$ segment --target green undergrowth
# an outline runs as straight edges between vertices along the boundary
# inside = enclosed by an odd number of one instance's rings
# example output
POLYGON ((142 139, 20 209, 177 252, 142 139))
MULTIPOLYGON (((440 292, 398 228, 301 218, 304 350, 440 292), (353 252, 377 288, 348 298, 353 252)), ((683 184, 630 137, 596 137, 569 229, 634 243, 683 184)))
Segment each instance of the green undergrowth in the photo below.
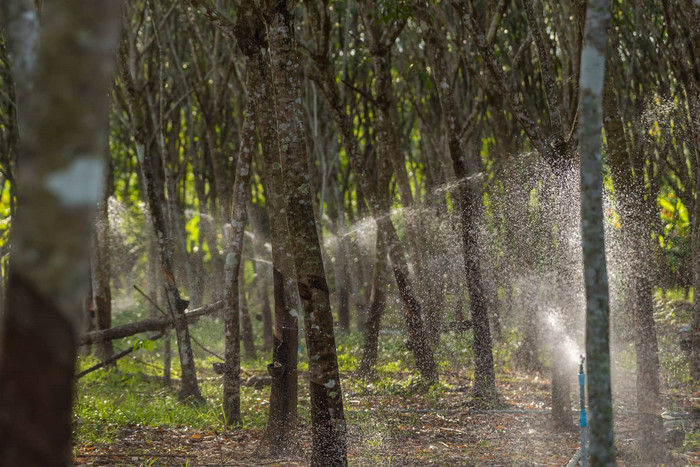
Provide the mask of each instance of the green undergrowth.
MULTIPOLYGON (((108 443, 118 439, 122 430, 130 426, 139 426, 170 428, 187 428, 197 430, 226 430, 221 408, 223 385, 222 377, 214 373, 212 364, 222 361, 211 353, 223 355, 223 322, 216 318, 204 317, 191 327, 192 345, 201 391, 207 403, 200 406, 177 400, 180 372, 175 335, 171 336, 172 353, 172 385, 164 386, 162 378, 163 372, 164 339, 149 342, 144 334, 114 341, 115 353, 132 346, 140 346, 138 350, 120 360, 111 368, 97 370, 80 379, 77 385, 74 412, 74 435, 76 443, 108 443)), ((415 369, 412 353, 405 348, 403 333, 393 332, 380 334, 376 381, 369 382, 353 377, 362 359, 363 337, 359 332, 337 333, 336 338, 339 367, 343 380, 344 390, 348 393, 374 393, 410 397, 419 393, 426 397, 438 400, 442 392, 450 387, 441 382, 429 388, 422 385, 419 373, 415 369)), ((440 371, 449 373, 464 365, 468 366, 473 358, 471 347, 471 333, 460 335, 444 334, 435 352, 440 371)), ((261 390, 243 386, 241 390, 242 426, 235 429, 263 429, 266 423, 269 403, 269 385, 261 390)), ((270 356, 258 348, 256 358, 242 358, 243 379, 253 375, 264 375, 270 356)), ((304 376, 300 378, 299 401, 299 420, 310 420, 308 397, 304 376)), ((115 315, 114 326, 145 318, 145 313, 135 309, 123 311, 115 315)), ((94 356, 81 356, 78 361, 78 372, 99 362, 94 356)), ((302 373, 309 371, 302 337, 298 369, 302 373)), ((361 422, 361 415, 349 409, 348 418, 350 423, 361 422)))
MULTIPOLYGON (((134 426, 220 431, 227 430, 221 414, 222 377, 214 373, 212 364, 221 361, 216 355, 223 355, 224 324, 217 317, 202 317, 190 329, 193 340, 192 346, 201 390, 207 403, 196 405, 178 400, 180 371, 175 336, 172 332, 172 384, 165 387, 162 380, 163 370, 164 339, 148 342, 144 334, 114 341, 115 352, 134 346, 141 347, 109 369, 100 369, 80 379, 77 384, 74 415, 74 435, 76 443, 108 443, 119 438, 123 429, 134 426)), ((412 353, 405 346, 406 334, 400 323, 388 321, 387 328, 380 336, 375 380, 368 381, 357 378, 356 373, 362 359, 363 337, 359 332, 335 333, 344 397, 358 401, 346 404, 348 423, 361 429, 369 413, 383 408, 365 406, 361 395, 400 396, 410 403, 413 397, 418 397, 438 408, 445 394, 470 386, 473 373, 472 333, 443 333, 434 353, 441 375, 441 382, 431 386, 423 383, 415 367, 412 353)), ((679 349, 679 329, 691 321, 686 302, 677 296, 656 296, 656 317, 658 328, 662 382, 665 388, 677 388, 682 391, 692 384, 687 377, 687 358, 679 349)), ((263 429, 266 423, 269 403, 269 385, 261 390, 243 386, 241 390, 242 425, 236 429, 263 429)), ((494 335, 494 360, 498 382, 505 382, 517 375, 513 367, 512 359, 521 336, 517 328, 505 328, 500 335, 494 335)), ((299 391, 299 419, 308 424, 310 419, 307 383, 308 362, 302 336, 299 357, 300 384, 299 391)), ((258 348, 255 358, 244 356, 242 366, 244 379, 252 375, 265 375, 270 355, 258 348)), ((115 313, 114 326, 146 318, 145 306, 135 306, 115 313)), ((616 354, 616 360, 625 367, 634 368, 634 346, 627 342, 616 354)), ((78 362, 78 372, 98 363, 94 356, 81 356, 78 362)), ((261 344, 261 323, 254 318, 253 323, 257 346, 261 344)), ((371 441, 381 444, 381 438, 371 441)), ((698 443, 697 437, 688 443, 698 443)))

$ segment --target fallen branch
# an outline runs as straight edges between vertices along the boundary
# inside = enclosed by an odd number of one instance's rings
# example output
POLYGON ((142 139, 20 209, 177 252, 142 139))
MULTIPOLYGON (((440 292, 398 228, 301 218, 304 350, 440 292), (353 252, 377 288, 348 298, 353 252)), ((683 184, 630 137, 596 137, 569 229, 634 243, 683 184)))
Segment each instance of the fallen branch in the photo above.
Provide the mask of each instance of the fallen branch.
MULTIPOLYGON (((86 375, 106 366, 111 364, 124 357, 128 355, 139 348, 139 346, 132 346, 95 365, 79 373, 75 377, 75 379, 79 379, 86 375)), ((165 331, 162 331, 148 338, 149 340, 153 341, 159 339, 165 335, 165 331)))
MULTIPOLYGON (((126 337, 143 332, 154 331, 161 331, 174 326, 177 318, 165 317, 154 317, 104 330, 90 332, 85 334, 79 338, 78 345, 87 345, 126 337)), ((206 305, 186 313, 184 317, 178 319, 184 319, 190 324, 194 323, 199 317, 217 312, 223 308, 223 301, 219 301, 206 305)))

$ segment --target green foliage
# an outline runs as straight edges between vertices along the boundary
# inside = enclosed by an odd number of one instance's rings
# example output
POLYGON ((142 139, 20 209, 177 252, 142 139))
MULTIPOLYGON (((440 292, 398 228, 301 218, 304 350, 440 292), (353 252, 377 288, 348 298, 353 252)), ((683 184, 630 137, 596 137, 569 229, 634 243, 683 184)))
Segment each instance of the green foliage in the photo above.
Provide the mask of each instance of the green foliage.
POLYGON ((662 230, 659 236, 659 244, 665 260, 667 270, 674 278, 673 285, 682 285, 684 278, 678 275, 688 274, 690 253, 691 249, 689 216, 687 208, 673 192, 669 192, 664 195, 660 195, 657 201, 660 209, 659 213, 662 230))

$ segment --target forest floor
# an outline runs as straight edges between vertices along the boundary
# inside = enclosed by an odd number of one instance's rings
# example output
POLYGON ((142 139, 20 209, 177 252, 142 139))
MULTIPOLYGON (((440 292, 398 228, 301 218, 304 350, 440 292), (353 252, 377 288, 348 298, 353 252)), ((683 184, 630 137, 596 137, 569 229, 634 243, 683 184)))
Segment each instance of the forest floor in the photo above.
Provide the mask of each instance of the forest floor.
MULTIPOLYGON (((475 409, 471 403, 470 339, 451 335, 435 354, 440 361, 441 383, 426 389, 417 385, 408 354, 394 336, 384 336, 380 342, 379 380, 371 383, 355 378, 354 371, 360 351, 360 336, 339 338, 339 357, 348 430, 348 458, 351 465, 420 465, 511 466, 566 465, 580 446, 576 412, 572 413, 572 430, 556 429, 550 415, 550 383, 545 375, 528 375, 510 369, 508 352, 496 347, 497 385, 501 406, 489 411, 475 409)), ((269 388, 242 387, 243 426, 227 430, 220 419, 221 378, 212 372, 209 358, 199 366, 201 389, 209 402, 203 407, 190 406, 176 401, 177 382, 164 388, 158 377, 157 350, 121 363, 113 370, 96 372, 80 380, 76 401, 74 463, 78 466, 191 466, 306 465, 310 451, 310 425, 306 364, 300 362, 299 426, 296 432, 299 448, 297 456, 280 459, 264 459, 255 452, 264 430, 268 407, 269 388)), ((665 427, 682 432, 665 465, 700 465, 700 387, 670 376, 667 370, 662 376, 665 427)), ((636 442, 635 379, 629 364, 614 369, 615 431, 619 465, 650 465, 640 461, 636 442)), ((660 326, 661 364, 667 369, 683 358, 665 351, 678 340, 663 338, 678 326, 660 326)), ((243 363, 246 374, 262 376, 264 358, 243 363)), ((578 409, 576 380, 571 383, 573 410, 578 409)), ((206 328, 192 333, 204 341, 208 333, 206 328)), ((80 365, 92 363, 87 358, 80 365)))

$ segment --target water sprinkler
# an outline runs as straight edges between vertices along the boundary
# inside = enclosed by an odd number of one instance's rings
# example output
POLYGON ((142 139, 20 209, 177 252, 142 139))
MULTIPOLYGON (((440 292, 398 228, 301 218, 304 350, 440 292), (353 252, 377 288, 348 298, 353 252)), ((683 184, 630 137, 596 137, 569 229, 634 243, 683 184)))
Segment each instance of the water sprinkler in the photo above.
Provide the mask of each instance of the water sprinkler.
POLYGON ((581 457, 580 459, 582 467, 587 467, 587 417, 585 405, 585 378, 584 365, 585 357, 581 356, 579 371, 580 402, 579 421, 581 444, 581 457))

